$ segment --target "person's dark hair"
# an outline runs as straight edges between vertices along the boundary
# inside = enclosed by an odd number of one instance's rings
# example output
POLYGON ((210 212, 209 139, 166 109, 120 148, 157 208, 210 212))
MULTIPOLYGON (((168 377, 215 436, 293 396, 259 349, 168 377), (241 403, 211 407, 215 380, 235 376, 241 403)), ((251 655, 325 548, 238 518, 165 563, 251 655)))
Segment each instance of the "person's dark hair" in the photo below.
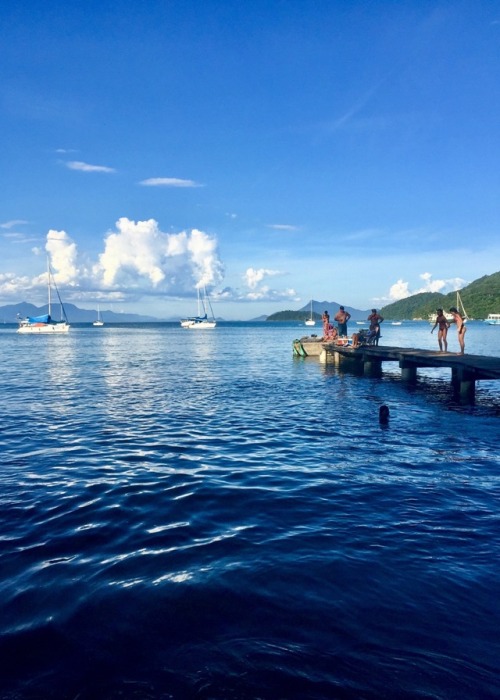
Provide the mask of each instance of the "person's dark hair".
POLYGON ((370 311, 372 311, 372 313, 376 313, 376 309, 374 308, 370 311))
POLYGON ((439 308, 437 309, 437 313, 443 313, 443 309, 439 308))
POLYGON ((455 307, 451 307, 449 310, 450 312, 459 313, 457 308, 455 307))
POLYGON ((344 306, 340 306, 339 309, 340 310, 344 311, 342 310, 344 310, 344 306))

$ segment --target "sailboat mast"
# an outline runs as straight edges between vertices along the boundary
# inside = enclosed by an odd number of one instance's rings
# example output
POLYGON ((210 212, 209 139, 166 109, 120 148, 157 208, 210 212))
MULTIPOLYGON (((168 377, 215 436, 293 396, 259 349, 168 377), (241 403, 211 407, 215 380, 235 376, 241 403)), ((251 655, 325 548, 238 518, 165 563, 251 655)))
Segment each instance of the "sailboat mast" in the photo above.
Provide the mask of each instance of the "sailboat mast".
POLYGON ((50 317, 51 315, 51 294, 50 273, 50 267, 49 258, 47 255, 47 272, 48 294, 48 313, 50 317))

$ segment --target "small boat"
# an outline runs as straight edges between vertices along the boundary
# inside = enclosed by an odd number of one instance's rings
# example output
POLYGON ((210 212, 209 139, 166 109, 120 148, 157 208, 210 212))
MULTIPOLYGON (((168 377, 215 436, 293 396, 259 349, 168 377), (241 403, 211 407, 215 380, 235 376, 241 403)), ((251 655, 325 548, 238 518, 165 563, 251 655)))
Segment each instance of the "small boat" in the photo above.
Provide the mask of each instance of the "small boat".
POLYGON ((485 320, 486 323, 490 325, 500 325, 500 314, 494 313, 490 313, 485 320))
POLYGON ((198 315, 196 316, 185 319, 180 322, 181 327, 191 329, 211 329, 216 327, 216 323, 210 301, 204 286, 203 289, 203 296, 200 295, 200 289, 197 287, 198 305, 198 315), (211 319, 208 318, 207 306, 211 314, 211 319))
POLYGON ((313 317, 313 301, 311 298, 310 307, 310 317, 305 321, 305 325, 308 326, 315 326, 316 323, 313 317))
POLYGON ((402 325, 402 322, 401 321, 395 321, 390 324, 394 326, 398 326, 402 325))
POLYGON ((102 320, 102 318, 100 312, 100 308, 98 304, 97 315, 97 320, 93 322, 93 326, 99 326, 99 327, 104 325, 104 323, 102 320))
POLYGON ((34 317, 29 316, 22 318, 18 315, 19 326, 16 332, 26 334, 57 334, 69 332, 70 327, 62 301, 53 276, 48 257, 47 258, 47 276, 48 298, 48 313, 34 317), (61 321, 56 321, 52 319, 52 306, 51 293, 53 285, 59 301, 61 312, 61 321))
POLYGON ((364 325, 368 322, 362 321, 356 321, 356 324, 359 325, 364 325))

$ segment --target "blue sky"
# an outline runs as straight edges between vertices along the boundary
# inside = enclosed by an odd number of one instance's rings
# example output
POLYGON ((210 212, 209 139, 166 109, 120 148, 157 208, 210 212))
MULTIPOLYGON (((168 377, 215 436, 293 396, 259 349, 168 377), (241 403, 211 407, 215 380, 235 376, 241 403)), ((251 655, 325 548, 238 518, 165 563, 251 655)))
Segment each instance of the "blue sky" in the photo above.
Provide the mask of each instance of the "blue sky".
POLYGON ((147 0, 89 0, 76 2, 7 0, 0 5, 0 120, 2 135, 0 222, 0 304, 24 301, 44 303, 45 253, 49 252, 63 298, 82 307, 131 311, 165 318, 193 313, 197 286, 209 287, 218 317, 244 319, 305 305, 311 297, 366 309, 424 290, 447 292, 500 269, 500 3, 476 1, 357 2, 289 0, 147 0))

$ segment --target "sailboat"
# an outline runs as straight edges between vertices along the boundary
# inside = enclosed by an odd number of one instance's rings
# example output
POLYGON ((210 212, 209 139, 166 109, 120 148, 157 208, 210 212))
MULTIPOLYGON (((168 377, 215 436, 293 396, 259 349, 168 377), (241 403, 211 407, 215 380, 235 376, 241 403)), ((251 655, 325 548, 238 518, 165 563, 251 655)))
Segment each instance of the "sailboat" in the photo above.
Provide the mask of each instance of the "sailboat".
POLYGON ((310 317, 305 321, 305 325, 308 326, 315 326, 315 322, 316 323, 313 317, 313 301, 311 298, 310 307, 310 317))
POLYGON ((93 326, 103 326, 104 324, 101 317, 99 304, 98 306, 97 313, 97 320, 93 322, 93 326))
MULTIPOLYGON (((470 319, 466 311, 464 306, 459 292, 457 290, 456 297, 456 307, 460 314, 463 318, 465 323, 470 319)), ((444 315, 447 321, 452 322, 454 319, 452 314, 448 312, 444 312, 444 315)), ((429 323, 436 323, 437 314, 433 313, 429 315, 429 323)))
POLYGON ((466 311, 459 293, 457 290, 457 296, 456 307, 463 318, 465 323, 466 322, 470 319, 466 311))
POLYGON ((48 313, 41 316, 20 318, 18 314, 19 326, 17 330, 18 333, 43 334, 66 333, 70 328, 62 301, 54 279, 50 265, 49 259, 47 256, 47 276, 48 298, 48 313), (54 321, 51 314, 52 312, 51 308, 52 304, 51 296, 52 284, 54 287, 59 301, 61 312, 61 321, 54 321))
POLYGON ((200 288, 197 288, 198 310, 198 315, 180 321, 181 327, 192 329, 209 329, 217 327, 211 304, 205 288, 203 286, 203 297, 200 292, 200 288), (207 306, 211 314, 211 319, 208 318, 207 306))

